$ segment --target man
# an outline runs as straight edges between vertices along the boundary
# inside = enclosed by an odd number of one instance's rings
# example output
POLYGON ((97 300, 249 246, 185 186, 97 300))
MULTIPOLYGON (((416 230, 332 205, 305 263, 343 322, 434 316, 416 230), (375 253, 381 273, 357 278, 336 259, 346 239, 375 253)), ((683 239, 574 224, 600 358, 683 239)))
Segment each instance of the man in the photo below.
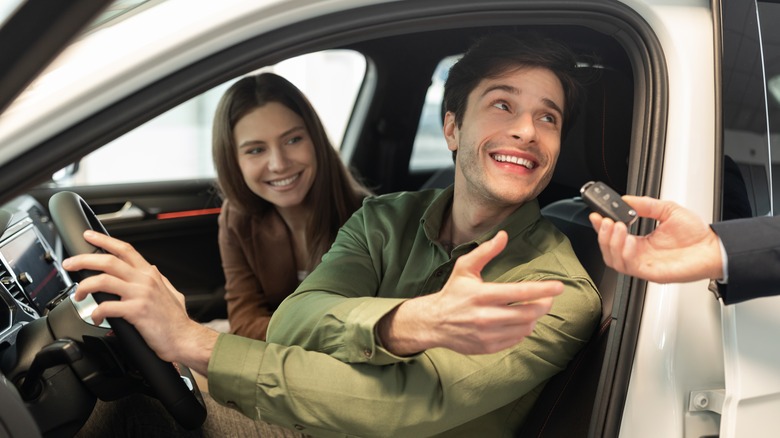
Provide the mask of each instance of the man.
POLYGON ((622 198, 637 211, 638 215, 659 221, 657 228, 647 236, 634 236, 629 234, 625 225, 593 213, 588 216, 598 234, 599 244, 606 264, 620 272, 659 283, 686 282, 707 279, 718 280, 718 292, 725 304, 732 304, 754 298, 780 294, 780 269, 780 222, 777 217, 766 217, 730 220, 708 225, 693 212, 669 201, 663 201, 648 197, 626 196, 622 198))
POLYGON ((246 415, 316 435, 411 435, 484 436, 509 435, 518 429, 545 382, 564 367, 593 333, 601 313, 600 297, 565 237, 540 215, 536 197, 550 181, 559 153, 564 122, 570 125, 578 94, 574 56, 561 45, 545 39, 498 35, 480 40, 451 70, 445 88, 444 136, 455 157, 455 184, 449 189, 387 195, 369 200, 344 226, 324 260, 277 311, 269 328, 269 343, 212 332, 187 318, 179 295, 161 275, 127 244, 90 232, 84 238, 112 255, 80 255, 63 262, 67 270, 93 269, 107 273, 81 281, 75 298, 100 290, 120 295, 121 301, 99 305, 92 318, 123 317, 134 325, 162 359, 179 362, 209 377, 209 393, 219 402, 236 407, 246 415))

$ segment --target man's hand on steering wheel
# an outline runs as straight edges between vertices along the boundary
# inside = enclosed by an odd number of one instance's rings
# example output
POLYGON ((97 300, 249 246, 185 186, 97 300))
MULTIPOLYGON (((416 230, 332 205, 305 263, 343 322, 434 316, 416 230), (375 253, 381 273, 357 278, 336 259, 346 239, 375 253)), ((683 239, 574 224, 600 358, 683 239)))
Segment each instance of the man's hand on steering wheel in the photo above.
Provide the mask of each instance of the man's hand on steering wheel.
POLYGON ((180 360, 183 355, 180 350, 190 350, 191 346, 181 346, 181 334, 197 324, 188 317, 184 304, 184 296, 174 288, 155 266, 150 264, 129 244, 98 232, 88 230, 83 233, 86 241, 106 251, 102 254, 85 254, 74 256, 63 261, 63 268, 70 271, 89 270, 103 272, 86 278, 80 282, 74 296, 77 301, 81 301, 89 294, 96 292, 105 292, 119 296, 120 301, 106 301, 96 307, 92 315, 93 320, 98 324, 108 317, 122 318, 135 326, 149 345, 163 360, 171 362, 180 360))
POLYGON ((91 293, 98 304, 91 316, 98 324, 107 318, 122 348, 138 369, 157 397, 180 425, 191 430, 201 425, 206 417, 206 409, 202 399, 186 385, 171 362, 177 362, 205 375, 210 355, 218 334, 190 320, 186 312, 183 297, 159 271, 145 260, 131 245, 110 237, 96 216, 83 199, 75 193, 64 191, 53 195, 49 203, 49 209, 67 252, 73 256, 61 262, 64 269, 78 273, 81 280, 73 299, 82 300, 91 293))

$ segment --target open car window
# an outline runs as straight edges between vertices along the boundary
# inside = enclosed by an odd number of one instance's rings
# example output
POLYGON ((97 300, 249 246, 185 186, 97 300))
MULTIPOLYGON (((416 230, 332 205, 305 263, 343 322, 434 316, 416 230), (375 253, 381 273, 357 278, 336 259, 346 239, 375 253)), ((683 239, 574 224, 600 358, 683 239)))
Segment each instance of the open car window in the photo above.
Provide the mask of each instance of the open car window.
MULTIPOLYGON (((54 175, 55 184, 61 187, 210 178, 215 176, 211 151, 212 122, 218 101, 227 88, 240 78, 235 78, 179 105, 109 143, 82 159, 73 171, 64 170, 54 175)), ((252 73, 269 71, 282 75, 302 90, 311 101, 318 113, 335 148, 340 146, 365 74, 366 64, 364 56, 353 50, 328 50, 295 57, 252 73), (339 88, 330 85, 339 82, 339 88)))
POLYGON ((447 167, 452 165, 452 156, 443 137, 442 125, 443 121, 442 104, 444 84, 451 66, 459 59, 460 55, 443 58, 438 64, 431 79, 431 84, 427 92, 412 150, 412 154, 409 164, 409 171, 429 170, 447 167))

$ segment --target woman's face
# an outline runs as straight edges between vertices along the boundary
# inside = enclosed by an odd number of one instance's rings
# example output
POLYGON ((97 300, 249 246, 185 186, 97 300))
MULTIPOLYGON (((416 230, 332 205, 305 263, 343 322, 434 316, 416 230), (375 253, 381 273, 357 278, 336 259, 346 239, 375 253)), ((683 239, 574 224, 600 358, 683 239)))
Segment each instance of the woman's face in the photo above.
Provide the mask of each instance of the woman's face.
POLYGON ((317 165, 313 143, 302 118, 285 106, 277 102, 270 102, 249 112, 237 122, 234 128, 234 139, 238 149, 238 162, 245 182, 252 192, 281 209, 298 207, 302 204, 313 183, 317 170, 317 165))

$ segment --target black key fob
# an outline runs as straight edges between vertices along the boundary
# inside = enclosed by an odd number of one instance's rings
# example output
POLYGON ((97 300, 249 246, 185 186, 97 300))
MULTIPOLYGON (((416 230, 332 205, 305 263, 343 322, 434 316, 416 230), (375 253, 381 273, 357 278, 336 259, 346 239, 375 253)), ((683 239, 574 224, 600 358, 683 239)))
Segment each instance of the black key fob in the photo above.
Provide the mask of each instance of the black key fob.
POLYGON ((602 182, 598 182, 590 181, 582 186, 580 190, 583 199, 590 208, 604 217, 608 217, 616 222, 623 222, 627 225, 632 224, 637 218, 637 212, 625 202, 617 192, 602 182))

